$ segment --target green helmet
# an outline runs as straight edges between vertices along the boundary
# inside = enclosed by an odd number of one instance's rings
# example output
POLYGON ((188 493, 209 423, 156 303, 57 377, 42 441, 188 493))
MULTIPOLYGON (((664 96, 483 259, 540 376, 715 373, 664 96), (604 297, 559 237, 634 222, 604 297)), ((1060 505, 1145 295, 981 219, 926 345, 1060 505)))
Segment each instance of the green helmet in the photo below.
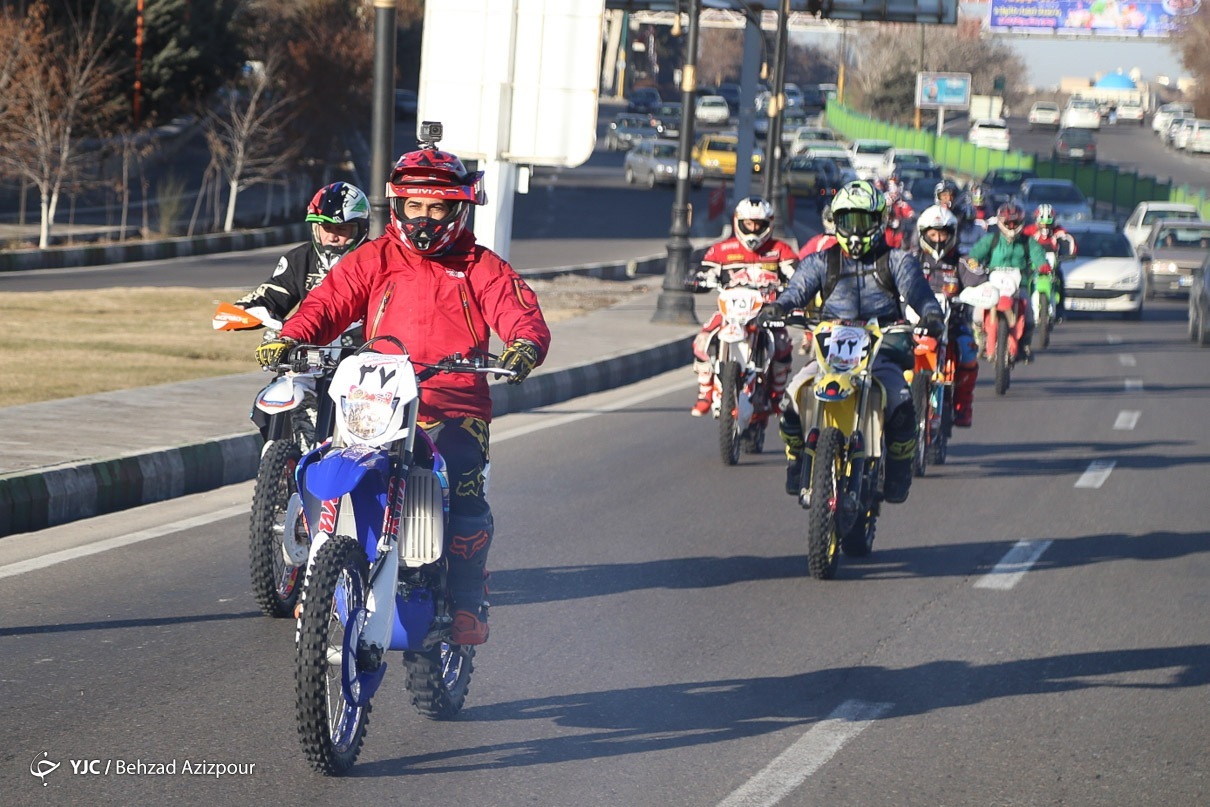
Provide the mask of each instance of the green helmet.
POLYGON ((837 238, 844 252, 851 257, 859 258, 867 254, 882 236, 887 217, 887 205, 885 197, 870 181, 856 180, 847 184, 837 192, 831 204, 831 209, 837 238))

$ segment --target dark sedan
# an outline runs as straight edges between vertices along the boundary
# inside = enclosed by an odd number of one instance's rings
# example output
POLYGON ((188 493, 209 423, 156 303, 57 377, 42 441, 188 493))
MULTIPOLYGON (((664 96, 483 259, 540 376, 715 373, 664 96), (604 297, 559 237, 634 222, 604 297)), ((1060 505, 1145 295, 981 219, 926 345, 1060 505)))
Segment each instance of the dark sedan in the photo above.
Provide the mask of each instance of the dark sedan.
POLYGON ((1052 149, 1052 155, 1054 159, 1067 159, 1091 163, 1096 162, 1097 146, 1092 130, 1083 128, 1067 128, 1059 131, 1052 149))
POLYGON ((797 156, 789 158, 783 165, 782 176, 788 193, 798 198, 812 201, 820 212, 832 199, 841 186, 843 176, 841 171, 833 161, 821 158, 797 156))
POLYGON ((1038 177, 1036 173, 1029 169, 995 169, 988 172, 980 182, 993 207, 997 207, 1020 192, 1022 184, 1025 180, 1038 177))

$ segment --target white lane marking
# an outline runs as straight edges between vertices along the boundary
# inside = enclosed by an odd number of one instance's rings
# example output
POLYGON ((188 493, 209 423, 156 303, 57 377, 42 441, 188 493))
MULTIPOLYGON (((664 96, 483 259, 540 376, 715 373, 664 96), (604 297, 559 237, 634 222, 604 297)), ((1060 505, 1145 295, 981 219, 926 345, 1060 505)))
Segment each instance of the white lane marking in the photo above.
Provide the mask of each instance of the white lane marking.
POLYGON ((1142 379, 1125 379, 1124 386, 1126 392, 1140 392, 1144 388, 1142 379))
POLYGON ((1121 365, 1127 367, 1133 367, 1137 365, 1137 361, 1135 356, 1128 354, 1120 354, 1118 358, 1121 365))
MULTIPOLYGON (((495 444, 545 429, 557 427, 581 420, 616 411, 668 394, 674 387, 662 386, 657 389, 633 395, 610 404, 592 409, 543 420, 530 424, 513 428, 491 436, 491 443, 495 444)), ((687 383, 680 386, 692 386, 687 383)))
MULTIPOLYGON (((55 565, 60 563, 201 526, 224 519, 246 514, 248 510, 247 505, 238 505, 203 515, 167 524, 141 531, 19 562, 0 566, 0 580, 55 565)), ((491 438, 493 444, 544 429, 611 412, 667 394, 672 387, 664 385, 657 389, 627 397, 609 405, 508 430, 491 438)), ((688 383, 680 386, 693 386, 688 383)))
POLYGON ((783 799, 832 758, 841 748, 892 707, 891 703, 874 703, 851 700, 843 703, 824 720, 814 726, 757 774, 719 803, 719 807, 771 807, 783 799))
POLYGON ((1096 489, 1101 487, 1107 479, 1115 466, 1117 461, 1107 460, 1100 460, 1091 462, 1086 470, 1077 480, 1074 487, 1079 488, 1089 488, 1096 489))
POLYGON ((1115 335, 1110 334, 1106 336, 1106 340, 1108 344, 1120 344, 1122 341, 1122 337, 1115 335))
POLYGON ((1113 428, 1116 430, 1133 430, 1137 424, 1138 420, 1141 415, 1140 411, 1122 410, 1118 415, 1113 428))
POLYGON ((90 544, 55 552, 42 557, 34 558, 0 567, 0 579, 22 574, 68 561, 198 527, 224 519, 248 514, 248 505, 239 505, 210 513, 90 544))
POLYGON ((1052 540, 1022 541, 1017 542, 990 571, 974 583, 974 588, 1005 590, 1013 588, 1051 544, 1052 540))

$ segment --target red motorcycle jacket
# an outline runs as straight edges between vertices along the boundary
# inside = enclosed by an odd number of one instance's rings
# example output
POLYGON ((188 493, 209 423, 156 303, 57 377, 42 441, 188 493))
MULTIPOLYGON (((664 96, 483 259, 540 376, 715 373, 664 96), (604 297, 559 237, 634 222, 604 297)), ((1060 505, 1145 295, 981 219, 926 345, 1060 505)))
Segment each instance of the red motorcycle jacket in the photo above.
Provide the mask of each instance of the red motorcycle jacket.
POLYGON ((742 285, 756 287, 767 285, 785 285, 793 275, 797 256, 790 245, 773 237, 756 251, 750 250, 735 237, 730 237, 709 247, 701 261, 701 270, 718 276, 724 270, 729 273, 729 285, 742 285))
MULTIPOLYGON (((456 352, 466 356, 488 349, 491 329, 506 343, 521 337, 538 345, 540 365, 548 352, 551 336, 534 292, 506 261, 490 250, 475 243, 473 234, 467 231, 446 255, 429 259, 405 248, 393 222, 385 234, 346 255, 285 323, 280 335, 303 342, 327 344, 351 322, 364 318, 366 339, 389 335, 400 339, 416 362, 436 362, 456 352)), ((492 408, 486 375, 440 373, 423 382, 419 419, 430 422, 459 417, 472 417, 490 421, 492 408)), ((380 343, 383 352, 394 352, 392 348, 380 343)))
POLYGON ((1036 223, 1030 223, 1023 228, 1022 233, 1038 242, 1045 250, 1058 253, 1058 241, 1067 241, 1069 251, 1064 257, 1075 257, 1077 253, 1077 246, 1073 237, 1061 226, 1056 225, 1051 229, 1049 237, 1042 237, 1039 233, 1039 229, 1036 223))

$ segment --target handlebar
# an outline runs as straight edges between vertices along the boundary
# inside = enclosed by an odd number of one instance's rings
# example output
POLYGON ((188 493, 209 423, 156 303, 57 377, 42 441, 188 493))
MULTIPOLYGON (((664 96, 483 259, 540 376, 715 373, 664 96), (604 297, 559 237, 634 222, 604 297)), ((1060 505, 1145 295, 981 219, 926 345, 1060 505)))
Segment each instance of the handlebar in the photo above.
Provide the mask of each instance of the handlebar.
POLYGON ((426 368, 417 373, 418 380, 425 380, 443 372, 479 374, 484 375, 493 374, 497 377, 511 377, 517 375, 516 371, 504 368, 501 364, 498 356, 484 352, 471 357, 465 357, 459 353, 452 354, 435 363, 414 362, 417 366, 426 368))

